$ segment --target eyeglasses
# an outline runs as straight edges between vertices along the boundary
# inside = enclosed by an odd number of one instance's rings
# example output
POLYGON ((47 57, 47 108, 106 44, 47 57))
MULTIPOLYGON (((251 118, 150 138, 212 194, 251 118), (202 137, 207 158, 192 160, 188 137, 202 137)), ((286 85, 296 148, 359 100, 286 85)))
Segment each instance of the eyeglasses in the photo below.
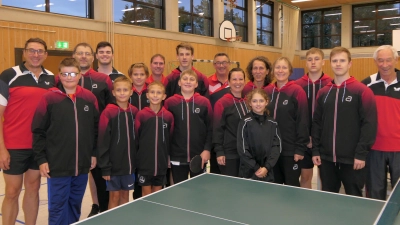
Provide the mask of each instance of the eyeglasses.
POLYGON ((75 52, 76 55, 80 56, 84 55, 86 56, 90 56, 93 54, 89 52, 75 52))
POLYGON ((79 75, 79 73, 71 72, 70 73, 66 72, 64 73, 60 72, 60 76, 65 77, 71 76, 71 78, 74 78, 79 75))
POLYGON ((38 55, 43 55, 46 51, 42 49, 38 49, 38 50, 31 48, 27 49, 25 49, 28 53, 30 55, 35 55, 36 52, 38 55))
POLYGON ((214 65, 222 66, 221 65, 225 66, 229 64, 229 62, 225 61, 221 62, 214 62, 214 65))

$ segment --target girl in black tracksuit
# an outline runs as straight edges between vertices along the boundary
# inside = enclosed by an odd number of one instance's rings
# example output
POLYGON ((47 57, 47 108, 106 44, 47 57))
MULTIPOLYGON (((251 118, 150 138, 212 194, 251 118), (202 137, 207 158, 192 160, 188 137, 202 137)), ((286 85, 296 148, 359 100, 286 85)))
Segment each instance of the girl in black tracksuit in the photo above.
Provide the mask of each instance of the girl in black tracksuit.
POLYGON ((238 127, 237 136, 237 147, 240 158, 239 178, 240 177, 270 182, 274 182, 274 176, 272 168, 274 167, 279 157, 281 149, 280 137, 278 125, 273 118, 269 117, 266 108, 268 101, 268 97, 264 90, 260 89, 255 89, 247 95, 247 102, 252 111, 241 120, 238 127))
POLYGON ((229 73, 228 78, 231 89, 231 93, 226 94, 220 99, 216 103, 214 107, 213 126, 213 140, 214 150, 216 153, 218 163, 222 174, 232 176, 238 176, 240 159, 237 150, 237 131, 239 122, 249 111, 246 105, 245 100, 242 96, 242 91, 245 84, 245 78, 244 71, 239 68, 234 68, 229 73))
POLYGON ((274 71, 274 75, 277 81, 264 89, 266 91, 271 100, 267 107, 272 116, 278 123, 279 129, 282 135, 282 152, 274 169, 275 183, 285 184, 295 186, 300 186, 299 179, 301 173, 300 162, 307 147, 306 146, 309 142, 308 117, 308 104, 305 91, 293 81, 289 81, 289 77, 292 71, 292 67, 290 62, 286 57, 281 57, 275 61, 273 67, 274 71))

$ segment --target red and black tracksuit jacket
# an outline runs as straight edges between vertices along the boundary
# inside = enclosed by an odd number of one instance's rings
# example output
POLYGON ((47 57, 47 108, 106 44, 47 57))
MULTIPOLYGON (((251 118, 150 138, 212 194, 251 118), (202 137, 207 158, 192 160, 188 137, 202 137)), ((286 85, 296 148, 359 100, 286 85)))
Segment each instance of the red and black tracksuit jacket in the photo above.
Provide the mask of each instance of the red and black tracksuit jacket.
POLYGON ((168 158, 172 134, 174 127, 174 119, 172 114, 163 107, 156 113, 148 107, 146 107, 137 113, 135 121, 135 132, 138 145, 137 160, 137 168, 138 174, 143 175, 155 176, 160 175, 166 175, 168 167, 168 158))
POLYGON ((393 83, 386 87, 384 81, 381 77, 379 73, 371 75, 371 76, 361 81, 370 88, 373 92, 375 96, 378 120, 377 133, 375 142, 371 148, 374 150, 396 152, 400 152, 400 120, 397 118, 400 118, 400 71, 397 70, 397 82, 393 83))
POLYGON ((54 87, 55 81, 53 73, 42 67, 42 72, 38 79, 25 67, 23 62, 22 64, 5 70, 0 74, 0 105, 7 107, 4 112, 3 131, 5 147, 9 150, 18 149, 32 149, 32 134, 31 129, 32 121, 37 105, 44 94, 48 92, 48 89, 54 87))
MULTIPOLYGON (((112 82, 113 83, 115 79, 121 76, 124 76, 124 74, 117 70, 113 67, 112 68, 112 72, 109 74, 108 75, 112 82)), ((98 68, 94 70, 96 71, 97 72, 98 72, 98 68)))
MULTIPOLYGON (((242 92, 245 97, 250 91, 251 91, 257 88, 257 87, 252 81, 248 81, 245 85, 242 92)), ((262 87, 263 90, 265 88, 269 85, 264 83, 265 86, 262 87)))
POLYGON ((309 142, 308 117, 308 104, 306 95, 303 89, 293 81, 290 81, 280 88, 277 87, 276 83, 271 84, 264 89, 270 98, 270 102, 267 106, 271 116, 278 122, 279 129, 281 133, 282 143, 282 149, 281 156, 293 156, 294 154, 303 155, 307 148, 306 146, 309 142))
POLYGON ((96 147, 97 145, 97 136, 99 117, 98 107, 96 97, 89 91, 78 86, 73 97, 68 96, 60 83, 58 88, 51 88, 49 92, 44 95, 37 108, 32 122, 33 144, 33 150, 35 154, 35 159, 39 165, 45 163, 49 163, 50 177, 76 176, 88 173, 91 165, 91 157, 97 155, 96 147))
POLYGON ((351 77, 338 86, 332 81, 319 91, 317 97, 317 105, 314 113, 312 129, 312 141, 313 145, 312 156, 319 156, 324 160, 347 164, 354 164, 354 158, 365 161, 368 151, 375 141, 377 122, 377 113, 375 100, 373 92, 366 86, 360 82, 356 81, 354 77, 351 77))
POLYGON ((205 150, 211 151, 212 139, 212 112, 211 105, 208 99, 196 93, 189 99, 186 99, 181 95, 176 94, 165 101, 164 107, 174 115, 174 129, 173 131, 174 137, 171 142, 170 159, 172 161, 178 161, 181 163, 189 163, 192 157, 199 155, 205 150))
MULTIPOLYGON (((155 81, 154 78, 153 74, 152 74, 146 79, 145 83, 148 85, 155 81)), ((165 87, 166 87, 168 83, 168 80, 162 73, 161 78, 161 82, 164 86, 165 87)))
POLYGON ((129 104, 127 109, 123 109, 116 104, 110 102, 100 116, 98 145, 98 166, 102 171, 103 176, 115 175, 119 176, 133 174, 135 170, 136 165, 135 156, 136 158, 137 147, 135 141, 134 123, 136 114, 138 113, 138 109, 134 105, 129 104))
POLYGON ((222 98, 217 101, 214 107, 213 126, 213 137, 212 141, 214 146, 213 147, 217 157, 224 156, 228 159, 235 159, 239 158, 237 150, 237 131, 240 120, 244 118, 249 111, 244 98, 238 98, 234 97, 232 93, 227 93, 222 98))
POLYGON ((208 77, 209 87, 209 98, 212 108, 214 108, 215 103, 226 94, 229 93, 230 93, 230 88, 227 80, 225 83, 221 83, 218 79, 215 73, 213 76, 208 77))
POLYGON ((90 69, 89 71, 82 75, 79 85, 92 92, 96 97, 98 102, 99 108, 100 113, 105 109, 106 105, 112 102, 113 102, 114 98, 112 94, 113 87, 112 82, 109 76, 105 74, 94 71, 96 70, 90 69))
POLYGON ((328 84, 328 83, 332 81, 332 77, 331 79, 327 74, 322 73, 321 77, 317 80, 313 82, 309 77, 308 74, 303 75, 303 76, 295 81, 295 83, 301 86, 306 93, 308 102, 308 106, 309 122, 308 126, 310 135, 311 135, 312 118, 315 108, 316 102, 316 98, 318 91, 328 84))
POLYGON ((273 168, 278 160, 281 152, 281 140, 277 122, 272 118, 266 115, 258 115, 250 111, 239 123, 237 133, 237 148, 241 163, 239 171, 240 176, 247 178, 253 177, 255 172, 261 167, 265 167, 268 171, 268 173, 271 173, 273 168))
POLYGON ((149 106, 150 105, 150 101, 148 99, 146 95, 148 90, 147 91, 147 86, 145 83, 141 91, 139 91, 134 87, 132 87, 133 94, 131 96, 129 100, 130 104, 131 104, 137 108, 138 110, 142 110, 144 108, 149 106))
MULTIPOLYGON (((181 92, 180 87, 178 84, 180 77, 182 71, 180 71, 179 67, 175 69, 167 76, 168 83, 167 81, 166 92, 167 98, 172 96, 175 94, 180 94, 181 92)), ((196 92, 203 96, 208 97, 209 92, 208 89, 209 86, 207 77, 193 67, 192 66, 192 70, 198 75, 198 85, 194 92, 196 92)))

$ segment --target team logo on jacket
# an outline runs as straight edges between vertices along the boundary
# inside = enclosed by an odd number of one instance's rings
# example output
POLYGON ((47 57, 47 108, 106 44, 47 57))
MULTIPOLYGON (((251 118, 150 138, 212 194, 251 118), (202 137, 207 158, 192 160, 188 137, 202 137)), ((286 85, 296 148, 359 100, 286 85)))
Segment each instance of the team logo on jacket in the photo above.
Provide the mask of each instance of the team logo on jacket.
POLYGON ((97 88, 97 84, 92 84, 92 88, 97 88))
POLYGON ((394 87, 394 91, 400 91, 400 87, 398 88, 394 87))
POLYGON ((195 113, 200 113, 200 108, 196 108, 195 111, 195 113))
POLYGON ((298 164, 294 164, 293 169, 293 170, 297 170, 298 168, 298 164))
POLYGON ((85 105, 84 110, 85 111, 89 111, 89 106, 85 105))
POLYGON ((286 101, 283 101, 283 105, 287 105, 288 104, 288 100, 284 100, 286 101))
POLYGON ((145 182, 145 178, 143 176, 139 176, 139 183, 144 183, 145 182))
POLYGON ((348 98, 347 96, 345 100, 348 102, 351 102, 352 100, 352 96, 348 96, 348 98))
POLYGON ((168 126, 167 122, 166 124, 165 122, 163 125, 163 128, 167 128, 168 126))
POLYGON ((45 84, 48 85, 51 83, 47 81, 46 82, 45 80, 45 84))

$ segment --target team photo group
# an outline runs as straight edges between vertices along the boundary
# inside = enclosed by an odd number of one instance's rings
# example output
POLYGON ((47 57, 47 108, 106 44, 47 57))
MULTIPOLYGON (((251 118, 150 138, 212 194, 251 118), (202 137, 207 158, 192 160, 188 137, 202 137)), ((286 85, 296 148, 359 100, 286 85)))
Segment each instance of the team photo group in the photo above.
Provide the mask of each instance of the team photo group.
POLYGON ((214 74, 208 77, 193 66, 194 49, 190 43, 182 42, 175 48, 178 67, 166 72, 167 63, 162 53, 156 54, 145 62, 134 63, 128 68, 113 68, 114 48, 109 42, 104 41, 92 46, 84 42, 75 45, 71 57, 64 58, 58 65, 58 71, 50 71, 42 66, 48 55, 47 43, 39 38, 31 38, 25 42, 22 64, 4 70, 0 76, 0 168, 3 172, 5 187, 1 212, 3 225, 15 224, 19 209, 18 201, 22 188, 25 188, 22 204, 26 224, 36 224, 38 214, 41 177, 47 177, 49 224, 70 224, 80 220, 83 197, 88 184, 93 205, 89 217, 207 172, 311 189, 313 176, 319 176, 322 190, 338 193, 343 185, 345 194, 384 200, 387 196, 388 171, 392 187, 400 177, 400 121, 394 118, 400 114, 400 73, 396 68, 399 52, 389 44, 378 47, 372 56, 376 65, 376 74, 365 74, 366 79, 357 81, 350 72, 350 67, 358 67, 352 60, 350 51, 343 47, 334 47, 326 58, 322 49, 312 48, 305 53, 306 73, 297 80, 290 79, 294 69, 291 60, 284 56, 272 61, 264 56, 253 57, 243 68, 233 67, 230 56, 223 52, 216 52, 213 60, 214 74), (322 71, 325 64, 330 64, 332 74, 326 74, 322 71), (313 174, 314 166, 318 166, 318 174, 313 174), (92 65, 96 58, 99 65, 92 65))

